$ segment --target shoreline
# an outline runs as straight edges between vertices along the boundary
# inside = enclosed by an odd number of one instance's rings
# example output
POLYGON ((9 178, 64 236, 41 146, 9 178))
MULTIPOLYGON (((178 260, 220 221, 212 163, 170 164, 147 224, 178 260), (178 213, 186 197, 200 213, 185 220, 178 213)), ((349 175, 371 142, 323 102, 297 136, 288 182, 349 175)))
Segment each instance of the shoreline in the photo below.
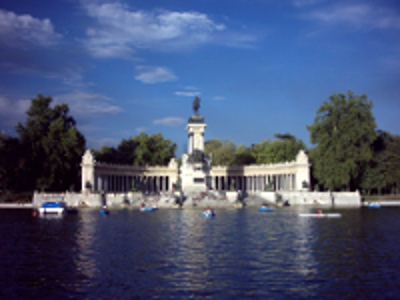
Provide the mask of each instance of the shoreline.
POLYGON ((33 204, 31 203, 0 203, 0 209, 30 209, 34 208, 33 204))

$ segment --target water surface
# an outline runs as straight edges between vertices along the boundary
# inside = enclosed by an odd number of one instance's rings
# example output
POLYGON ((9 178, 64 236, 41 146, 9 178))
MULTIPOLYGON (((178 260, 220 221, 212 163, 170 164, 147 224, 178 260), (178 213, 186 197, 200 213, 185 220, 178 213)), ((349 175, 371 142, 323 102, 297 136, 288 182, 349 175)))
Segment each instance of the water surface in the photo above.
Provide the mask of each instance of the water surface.
POLYGON ((281 208, 272 213, 259 213, 255 207, 241 210, 229 209, 216 210, 216 218, 203 218, 200 210, 193 209, 179 210, 161 210, 151 213, 141 213, 137 210, 113 210, 109 216, 100 215, 97 210, 82 210, 76 215, 67 215, 61 218, 33 218, 30 210, 0 210, 0 299, 307 299, 311 298, 364 299, 392 299, 400 296, 400 246, 398 239, 400 228, 399 208, 370 209, 366 208, 335 210, 343 215, 337 219, 300 218, 297 213, 306 211, 293 208, 281 208))

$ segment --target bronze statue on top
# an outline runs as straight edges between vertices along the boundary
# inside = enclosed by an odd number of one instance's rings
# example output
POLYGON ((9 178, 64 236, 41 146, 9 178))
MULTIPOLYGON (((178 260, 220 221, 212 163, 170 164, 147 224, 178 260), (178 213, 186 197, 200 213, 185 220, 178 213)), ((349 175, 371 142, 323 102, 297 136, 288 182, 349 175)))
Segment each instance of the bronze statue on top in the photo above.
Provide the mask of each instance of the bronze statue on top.
POLYGON ((200 98, 199 98, 196 96, 193 102, 193 107, 194 113, 197 113, 200 107, 200 98))

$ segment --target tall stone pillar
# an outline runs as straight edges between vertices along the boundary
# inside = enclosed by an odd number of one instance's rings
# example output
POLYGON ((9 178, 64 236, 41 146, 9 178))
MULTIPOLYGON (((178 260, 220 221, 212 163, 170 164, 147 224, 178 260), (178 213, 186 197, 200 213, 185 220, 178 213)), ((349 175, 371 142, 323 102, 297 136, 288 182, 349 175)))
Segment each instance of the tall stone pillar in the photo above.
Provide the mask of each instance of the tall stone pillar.
POLYGON ((95 161, 93 156, 90 150, 88 149, 87 149, 84 154, 82 158, 81 166, 82 172, 81 190, 82 192, 89 191, 93 191, 95 188, 95 161))
POLYGON ((185 194, 195 194, 207 191, 207 179, 210 172, 211 164, 211 159, 204 154, 204 130, 206 125, 202 116, 197 113, 200 99, 196 98, 194 108, 195 114, 190 117, 186 128, 188 132, 188 153, 182 156, 182 164, 180 170, 182 189, 185 194))

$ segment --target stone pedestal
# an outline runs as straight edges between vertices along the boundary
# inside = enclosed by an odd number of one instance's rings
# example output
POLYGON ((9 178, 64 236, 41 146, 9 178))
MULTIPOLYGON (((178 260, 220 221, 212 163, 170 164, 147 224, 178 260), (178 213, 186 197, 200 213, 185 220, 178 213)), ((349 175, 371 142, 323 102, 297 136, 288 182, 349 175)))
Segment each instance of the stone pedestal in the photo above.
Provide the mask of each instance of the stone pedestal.
POLYGON ((182 158, 182 165, 180 171, 182 189, 185 195, 192 194, 198 194, 207 191, 207 187, 208 177, 210 169, 209 164, 207 160, 195 162, 192 162, 187 154, 184 154, 182 158))

